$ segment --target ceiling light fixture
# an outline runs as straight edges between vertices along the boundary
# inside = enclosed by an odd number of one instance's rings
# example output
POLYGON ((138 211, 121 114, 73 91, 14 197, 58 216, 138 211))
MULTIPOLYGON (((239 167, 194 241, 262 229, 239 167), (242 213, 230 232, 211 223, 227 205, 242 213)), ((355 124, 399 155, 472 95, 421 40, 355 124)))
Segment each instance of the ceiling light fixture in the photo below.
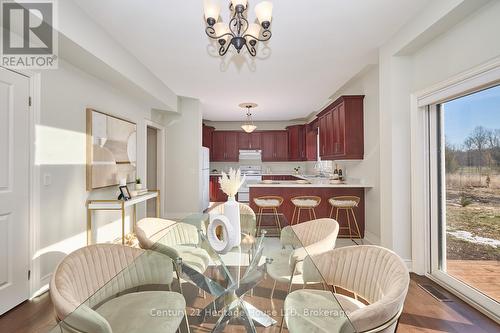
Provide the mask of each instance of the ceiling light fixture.
POLYGON ((258 105, 254 103, 243 103, 238 105, 241 106, 239 107, 246 109, 246 120, 244 124, 240 127, 247 133, 251 133, 258 127, 254 125, 251 115, 252 115, 250 111, 251 109, 257 107, 258 105))
POLYGON ((218 22, 221 7, 218 0, 204 0, 204 10, 207 26, 205 31, 210 38, 218 40, 220 47, 218 52, 220 56, 224 56, 232 44, 239 54, 244 46, 252 56, 256 56, 257 52, 256 47, 258 41, 262 42, 267 41, 271 38, 272 34, 269 29, 271 24, 273 4, 268 1, 263 1, 255 6, 255 13, 260 24, 254 23, 249 23, 247 16, 247 11, 248 7, 247 0, 231 0, 229 6, 231 14, 231 19, 228 26, 222 22, 218 22))

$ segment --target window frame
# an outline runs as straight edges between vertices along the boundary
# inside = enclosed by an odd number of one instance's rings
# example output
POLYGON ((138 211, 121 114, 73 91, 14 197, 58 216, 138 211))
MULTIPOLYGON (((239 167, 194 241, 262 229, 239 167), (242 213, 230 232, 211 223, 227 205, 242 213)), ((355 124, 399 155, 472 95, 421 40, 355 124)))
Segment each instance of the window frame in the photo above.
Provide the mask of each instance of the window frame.
POLYGON ((438 145, 444 144, 444 131, 440 128, 443 124, 443 113, 439 109, 442 103, 492 87, 500 84, 500 56, 488 62, 431 87, 411 95, 411 167, 412 221, 412 263, 413 271, 427 276, 471 305, 495 320, 500 322, 500 304, 471 287, 447 274, 442 270, 447 268, 440 264, 440 254, 439 241, 446 247, 446 238, 439 228, 446 225, 445 206, 445 196, 441 195, 445 187, 439 188, 439 183, 445 184, 444 174, 440 168, 440 160, 444 162, 444 149, 438 145))

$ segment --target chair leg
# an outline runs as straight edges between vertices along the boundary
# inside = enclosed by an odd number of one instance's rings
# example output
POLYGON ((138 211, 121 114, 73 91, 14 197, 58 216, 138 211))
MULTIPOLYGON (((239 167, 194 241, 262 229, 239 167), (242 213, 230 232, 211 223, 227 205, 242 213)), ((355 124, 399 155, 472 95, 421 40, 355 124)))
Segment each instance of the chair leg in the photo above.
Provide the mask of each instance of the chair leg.
POLYGON ((360 240, 361 245, 363 245, 363 239, 362 239, 358 223, 357 222, 356 215, 355 217, 354 210, 351 208, 350 210, 352 214, 354 221, 355 226, 360 240))
POLYGON ((276 208, 273 208, 273 211, 275 216, 275 220, 277 224, 278 230, 281 231, 281 225, 279 216, 278 212, 276 208))
POLYGON ((333 217, 333 213, 334 207, 332 206, 330 211, 329 218, 331 219, 333 217))
POLYGON ((317 219, 316 215, 315 210, 313 207, 312 210, 313 216, 315 220, 317 219))
POLYGON ((276 282, 277 283, 275 279, 274 282, 270 297, 270 299, 273 299, 274 294, 276 286, 276 282))
POLYGON ((184 313, 185 318, 187 333, 190 333, 190 328, 188 320, 187 312, 188 311, 184 310, 185 314, 184 313))
POLYGON ((257 235, 259 235, 260 231, 262 216, 262 212, 263 210, 260 206, 259 208, 258 213, 259 217, 258 215, 258 220, 257 235))
POLYGON ((297 208, 298 207, 294 206, 293 215, 292 214, 291 225, 295 224, 294 223, 294 221, 297 208))
POLYGON ((337 206, 336 211, 336 216, 335 220, 338 222, 339 209, 337 206))
POLYGON ((312 220, 312 215, 311 208, 308 209, 309 215, 309 219, 312 220))
POLYGON ((353 240, 353 236, 352 233, 350 220, 349 211, 348 209, 345 209, 347 219, 348 223, 349 233, 349 237, 352 241, 353 240))
POLYGON ((298 208, 297 219, 296 224, 299 224, 300 222, 300 214, 302 209, 300 207, 298 208))

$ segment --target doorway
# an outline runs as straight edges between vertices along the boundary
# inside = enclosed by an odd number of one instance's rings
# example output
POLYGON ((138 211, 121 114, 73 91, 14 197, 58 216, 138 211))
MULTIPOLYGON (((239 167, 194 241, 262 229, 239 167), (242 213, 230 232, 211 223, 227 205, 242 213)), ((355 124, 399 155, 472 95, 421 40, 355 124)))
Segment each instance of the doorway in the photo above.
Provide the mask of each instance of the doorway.
MULTIPOLYGON (((159 147, 158 142, 159 137, 160 137, 158 129, 151 126, 147 126, 147 177, 146 182, 148 189, 153 190, 159 189, 159 157, 158 151, 159 147)), ((157 206, 156 200, 147 200, 147 206, 146 217, 156 217, 157 206)))
POLYGON ((30 180, 30 106, 29 102, 30 86, 30 78, 0 67, 0 300, 0 315, 29 298, 29 268, 30 264, 29 253, 29 246, 30 180))

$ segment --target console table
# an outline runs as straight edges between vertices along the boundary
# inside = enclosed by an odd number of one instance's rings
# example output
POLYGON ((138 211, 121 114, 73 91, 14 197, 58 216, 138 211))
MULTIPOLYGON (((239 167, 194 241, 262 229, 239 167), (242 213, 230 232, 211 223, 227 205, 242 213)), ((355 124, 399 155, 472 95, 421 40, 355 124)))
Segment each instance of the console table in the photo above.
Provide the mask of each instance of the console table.
POLYGON ((160 190, 154 190, 142 195, 134 197, 126 201, 122 200, 87 200, 86 206, 87 208, 87 245, 92 244, 92 211, 121 211, 122 235, 122 244, 124 244, 125 238, 125 212, 126 208, 131 207, 133 208, 132 219, 134 228, 136 221, 136 205, 147 201, 156 198, 156 216, 160 217, 160 190))

